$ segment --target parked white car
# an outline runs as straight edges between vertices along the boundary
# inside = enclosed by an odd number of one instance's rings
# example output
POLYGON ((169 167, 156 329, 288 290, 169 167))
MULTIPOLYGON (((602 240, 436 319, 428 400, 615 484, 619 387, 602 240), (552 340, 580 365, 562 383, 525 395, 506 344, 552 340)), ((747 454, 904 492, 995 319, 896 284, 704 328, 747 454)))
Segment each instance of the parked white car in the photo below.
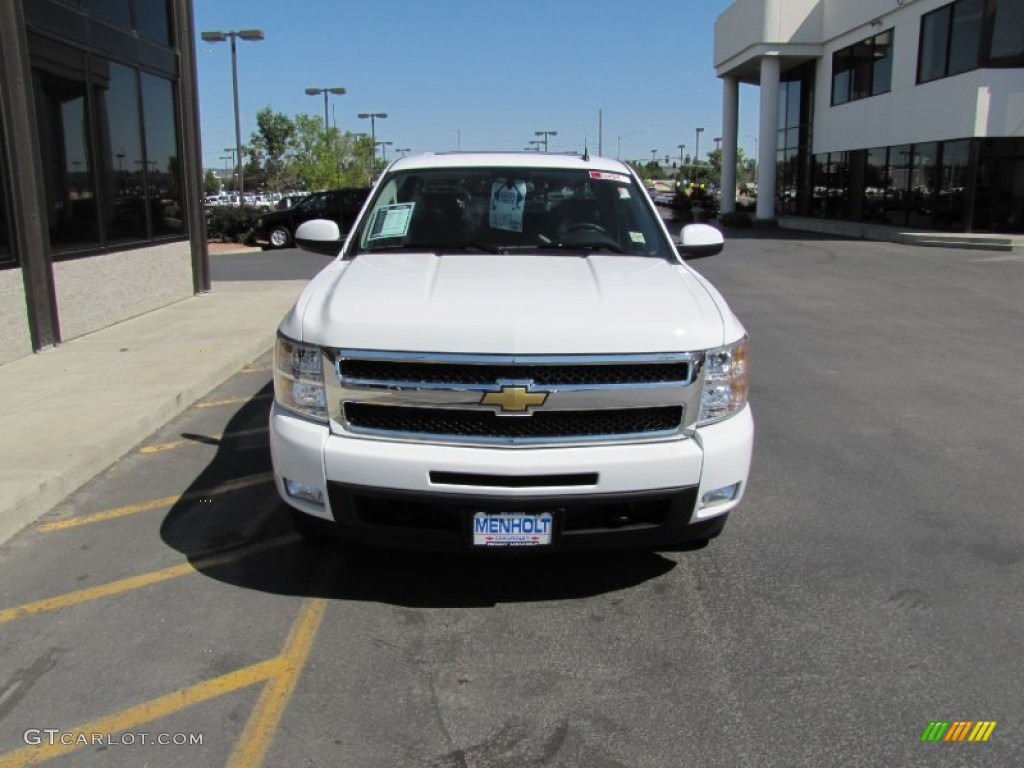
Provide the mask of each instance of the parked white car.
POLYGON ((344 244, 334 221, 307 221, 295 233, 298 245, 338 256, 308 285, 278 328, 270 433, 275 482, 301 533, 319 537, 327 527, 351 540, 391 546, 437 549, 657 547, 715 537, 746 491, 754 425, 747 400, 749 369, 747 334, 718 292, 682 259, 722 250, 722 234, 706 224, 686 227, 677 249, 638 177, 626 165, 610 159, 542 154, 432 154, 398 160, 382 175, 344 244))

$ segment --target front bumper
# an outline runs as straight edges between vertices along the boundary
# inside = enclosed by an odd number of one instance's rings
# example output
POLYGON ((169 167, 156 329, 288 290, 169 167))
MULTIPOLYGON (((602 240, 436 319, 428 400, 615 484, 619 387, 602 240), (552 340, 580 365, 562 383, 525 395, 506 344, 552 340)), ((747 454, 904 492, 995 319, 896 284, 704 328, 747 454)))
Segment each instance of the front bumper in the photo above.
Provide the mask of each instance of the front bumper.
POLYGON ((270 417, 270 440, 276 487, 286 503, 310 516, 335 523, 343 537, 367 543, 406 548, 456 550, 469 548, 469 519, 474 511, 552 511, 555 517, 553 547, 558 550, 666 545, 708 535, 742 499, 748 476, 753 437, 753 421, 749 406, 731 419, 697 430, 697 438, 636 444, 522 448, 506 448, 428 444, 330 434, 327 426, 300 418, 274 405, 270 417), (738 483, 738 491, 734 499, 701 508, 700 501, 705 492, 738 483), (284 479, 321 490, 323 505, 288 495, 284 479))

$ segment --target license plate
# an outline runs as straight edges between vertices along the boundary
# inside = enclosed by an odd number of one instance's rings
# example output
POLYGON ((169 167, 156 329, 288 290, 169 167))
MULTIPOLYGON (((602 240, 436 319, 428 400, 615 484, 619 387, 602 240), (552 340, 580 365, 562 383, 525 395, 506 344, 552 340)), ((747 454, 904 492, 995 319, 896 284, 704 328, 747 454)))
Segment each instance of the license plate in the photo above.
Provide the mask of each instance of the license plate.
POLYGON ((484 512, 476 512, 473 516, 473 546, 539 546, 550 545, 552 541, 553 516, 551 512, 535 513, 501 513, 491 514, 484 512))

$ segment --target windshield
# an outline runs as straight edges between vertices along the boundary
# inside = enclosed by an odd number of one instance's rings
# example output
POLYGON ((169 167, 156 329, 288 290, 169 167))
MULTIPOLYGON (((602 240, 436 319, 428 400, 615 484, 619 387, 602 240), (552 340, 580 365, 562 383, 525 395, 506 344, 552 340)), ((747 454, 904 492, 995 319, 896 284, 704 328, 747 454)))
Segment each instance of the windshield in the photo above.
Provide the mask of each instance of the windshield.
POLYGON ((386 250, 475 251, 499 253, 557 250, 618 253, 676 259, 675 253, 666 240, 643 190, 628 175, 603 171, 522 167, 397 170, 384 179, 353 240, 349 255, 386 250))

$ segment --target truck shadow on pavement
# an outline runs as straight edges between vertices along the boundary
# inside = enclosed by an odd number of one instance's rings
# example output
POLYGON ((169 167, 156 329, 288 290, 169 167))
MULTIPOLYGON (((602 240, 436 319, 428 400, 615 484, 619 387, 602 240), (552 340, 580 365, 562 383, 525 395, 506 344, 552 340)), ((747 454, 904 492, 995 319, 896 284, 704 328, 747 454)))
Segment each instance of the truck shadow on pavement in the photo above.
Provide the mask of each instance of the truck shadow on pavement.
MULTIPOLYGON (((277 594, 376 602, 406 607, 483 607, 501 603, 573 599, 622 590, 662 576, 676 567, 675 561, 648 550, 634 551, 486 557, 482 554, 444 554, 409 552, 353 546, 334 540, 319 546, 305 542, 294 532, 286 506, 279 500, 272 481, 267 426, 271 388, 270 383, 238 410, 226 427, 216 455, 167 514, 160 528, 163 541, 186 556, 194 567, 208 577, 243 588, 277 594)), ((209 443, 210 437, 185 434, 186 439, 209 443)))

